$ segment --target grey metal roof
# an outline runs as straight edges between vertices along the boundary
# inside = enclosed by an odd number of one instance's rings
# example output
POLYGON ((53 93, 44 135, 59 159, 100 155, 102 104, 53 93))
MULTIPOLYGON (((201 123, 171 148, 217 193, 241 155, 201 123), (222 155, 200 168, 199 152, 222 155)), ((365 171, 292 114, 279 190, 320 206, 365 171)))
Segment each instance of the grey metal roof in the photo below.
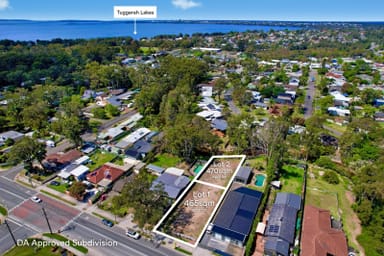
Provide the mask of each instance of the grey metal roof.
POLYGON ((289 254, 289 250, 290 244, 285 241, 281 239, 274 237, 268 237, 266 240, 264 247, 265 252, 276 252, 284 256, 288 256, 289 254))
POLYGON ((275 204, 285 204, 298 210, 302 209, 301 208, 301 197, 298 195, 290 193, 277 193, 276 199, 275 200, 275 204))
POLYGON ((135 149, 136 150, 140 153, 148 153, 152 151, 153 147, 153 145, 142 139, 134 143, 134 144, 131 149, 135 149))
POLYGON ((164 189, 164 190, 168 195, 168 196, 172 198, 176 198, 184 188, 188 185, 190 181, 188 177, 184 176, 180 176, 174 175, 168 173, 164 173, 156 179, 152 184, 152 188, 154 188, 158 185, 162 185, 164 189))
POLYGON ((213 128, 217 129, 218 130, 223 131, 227 130, 228 124, 226 120, 220 119, 213 119, 211 123, 213 128))
POLYGON ((165 170, 166 169, 155 165, 150 164, 146 166, 147 167, 145 168, 149 170, 160 174, 164 172, 165 170))
POLYGON ((250 231, 252 226, 253 220, 257 212, 262 195, 262 193, 258 191, 253 190, 243 187, 234 190, 229 192, 214 221, 214 227, 211 231, 220 233, 225 236, 231 237, 233 239, 244 241, 248 235, 250 231))
POLYGON ((271 211, 269 216, 268 223, 265 234, 268 237, 277 237, 286 241, 291 244, 293 244, 295 232, 297 212, 297 209, 294 208, 287 205, 281 204, 274 204, 271 211))
POLYGON ((6 132, 0 133, 0 140, 4 140, 4 141, 8 139, 8 138, 11 139, 16 140, 21 138, 25 135, 21 133, 16 131, 8 131, 6 132))
POLYGON ((252 169, 251 167, 243 166, 242 165, 236 175, 236 178, 240 178, 246 180, 248 180, 251 173, 252 169))
POLYGON ((121 106, 122 104, 120 100, 117 96, 111 96, 111 97, 107 99, 108 103, 117 107, 121 106))

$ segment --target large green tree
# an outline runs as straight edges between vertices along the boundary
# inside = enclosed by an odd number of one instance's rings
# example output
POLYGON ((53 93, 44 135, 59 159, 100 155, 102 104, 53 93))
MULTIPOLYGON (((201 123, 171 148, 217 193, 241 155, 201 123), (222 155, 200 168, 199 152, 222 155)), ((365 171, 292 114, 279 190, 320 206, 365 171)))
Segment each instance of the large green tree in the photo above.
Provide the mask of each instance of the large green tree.
POLYGON ((202 118, 194 115, 178 115, 175 120, 174 124, 169 126, 165 127, 164 132, 163 149, 184 159, 188 162, 192 162, 197 152, 202 151, 208 151, 212 153, 217 151, 218 142, 218 137, 212 134, 210 130, 210 126, 208 122, 202 118))
POLYGON ((8 154, 8 161, 14 163, 23 162, 27 170, 33 170, 33 163, 36 159, 44 169, 42 162, 46 155, 46 145, 40 142, 33 138, 26 136, 19 141, 13 146, 8 154))
POLYGON ((115 201, 123 206, 134 209, 134 221, 138 223, 139 227, 143 228, 147 224, 152 226, 159 221, 170 204, 170 201, 167 195, 164 191, 163 187, 159 186, 152 188, 153 177, 148 173, 144 171, 138 175, 130 182, 125 185, 122 191, 120 196, 117 196, 121 199, 115 201))

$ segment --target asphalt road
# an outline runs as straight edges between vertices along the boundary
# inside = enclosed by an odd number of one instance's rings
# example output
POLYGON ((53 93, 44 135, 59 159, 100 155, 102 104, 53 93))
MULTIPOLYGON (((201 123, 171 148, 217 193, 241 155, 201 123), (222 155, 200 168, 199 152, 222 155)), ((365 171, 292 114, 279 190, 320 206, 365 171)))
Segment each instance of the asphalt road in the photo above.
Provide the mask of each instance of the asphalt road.
POLYGON ((22 186, 14 182, 6 177, 0 177, 0 203, 5 205, 9 210, 13 209, 14 207, 18 205, 32 196, 36 194, 36 191, 33 190, 22 186))
POLYGON ((115 124, 125 120, 137 113, 139 113, 135 110, 132 110, 128 112, 114 118, 103 123, 103 125, 102 123, 98 129, 100 131, 107 129, 115 125, 115 124))
POLYGON ((90 252, 99 253, 99 255, 111 255, 118 256, 122 255, 139 256, 181 256, 176 252, 163 247, 157 247, 152 243, 144 239, 135 240, 126 236, 122 228, 115 226, 110 228, 102 224, 100 220, 88 214, 83 213, 66 227, 63 231, 62 234, 72 239, 87 241, 114 241, 118 242, 110 246, 100 246, 96 248, 90 248, 90 252), (97 251, 93 250, 97 249, 97 251))
MULTIPOLYGON (((7 221, 11 229, 16 240, 20 239, 21 240, 27 239, 29 237, 37 233, 36 231, 31 229, 27 227, 22 224, 12 220, 7 221)), ((0 254, 2 255, 8 250, 15 245, 12 238, 5 224, 1 224, 0 227, 0 254)))
POLYGON ((235 88, 232 88, 228 89, 225 93, 225 95, 229 95, 227 96, 226 96, 225 100, 227 101, 229 109, 230 109, 232 113, 237 115, 240 114, 241 114, 241 110, 237 107, 233 101, 232 96, 234 89, 235 88))
POLYGON ((316 80, 314 79, 317 75, 317 71, 315 70, 311 70, 309 74, 308 88, 307 89, 305 101, 304 106, 305 109, 304 118, 307 119, 312 116, 313 112, 313 102, 315 95, 315 88, 316 80))
MULTIPOLYGON (((99 218, 84 213, 78 214, 75 209, 60 202, 42 195, 37 195, 43 199, 43 203, 39 204, 33 203, 29 198, 37 193, 35 190, 21 186, 7 177, 10 173, 2 172, 0 178, 0 203, 5 205, 9 210, 8 221, 16 239, 24 239, 35 234, 48 231, 46 222, 42 216, 41 205, 44 205, 52 227, 54 232, 60 227, 66 225, 62 233, 72 239, 88 241, 98 241, 109 240, 113 246, 105 246, 89 247, 92 256, 103 255, 158 256, 181 256, 178 253, 167 248, 159 247, 145 239, 135 240, 128 237, 124 234, 125 231, 117 226, 110 228, 102 224, 99 218), (113 241, 118 242, 113 245, 113 241)), ((11 248, 14 244, 12 239, 5 224, 0 224, 0 255, 11 248)))

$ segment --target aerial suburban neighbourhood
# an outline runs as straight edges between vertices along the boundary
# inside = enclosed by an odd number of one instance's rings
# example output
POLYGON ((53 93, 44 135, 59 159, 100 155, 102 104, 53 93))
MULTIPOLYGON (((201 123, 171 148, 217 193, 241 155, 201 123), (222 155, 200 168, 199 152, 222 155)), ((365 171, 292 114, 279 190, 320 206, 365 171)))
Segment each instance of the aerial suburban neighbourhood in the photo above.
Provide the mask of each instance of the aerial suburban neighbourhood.
MULTIPOLYGON (((143 23, 137 26, 198 26, 199 32, 160 33, 150 36, 117 35, 51 38, 47 39, 14 40, 0 34, 0 255, 160 255, 333 256, 384 256, 384 171, 384 24, 379 22, 274 22, 230 20, 200 21, 172 20, 143 23), (205 26, 231 26, 229 31, 206 30, 205 26)), ((102 27, 103 22, 47 23, 40 26, 90 26, 102 27)), ((173 5, 184 10, 205 6, 191 1, 173 1, 173 5)), ((0 25, 31 26, 32 21, 11 20, 0 20, 0 25)))

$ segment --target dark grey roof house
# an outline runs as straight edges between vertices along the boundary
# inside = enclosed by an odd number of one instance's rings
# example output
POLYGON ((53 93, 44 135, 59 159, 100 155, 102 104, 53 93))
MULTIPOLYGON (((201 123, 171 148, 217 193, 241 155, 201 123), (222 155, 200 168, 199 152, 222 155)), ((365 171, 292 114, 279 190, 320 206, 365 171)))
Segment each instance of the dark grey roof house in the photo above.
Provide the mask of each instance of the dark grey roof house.
POLYGON ((189 183, 190 179, 186 176, 182 175, 182 176, 173 175, 168 173, 164 173, 161 175, 155 180, 154 181, 152 185, 152 189, 153 189, 158 185, 163 186, 164 190, 168 195, 171 198, 175 199, 189 183))
POLYGON ((212 232, 215 238, 233 243, 239 246, 243 246, 251 230, 254 218, 257 212, 262 196, 261 192, 242 187, 229 192, 215 218, 213 225, 212 232))
POLYGON ((252 172, 252 168, 250 167, 245 166, 241 166, 234 179, 235 182, 239 182, 242 183, 247 184, 250 178, 252 172))
POLYGON ((146 170, 147 169, 155 174, 160 175, 165 171, 165 168, 160 167, 152 164, 150 164, 146 166, 146 170))
POLYGON ((265 255, 278 255, 289 256, 289 248, 294 242, 296 226, 296 220, 298 211, 301 209, 301 197, 295 194, 287 193, 278 193, 274 204, 269 215, 267 228, 265 233, 266 241, 264 251, 265 255))
POLYGON ((211 127, 215 129, 223 132, 227 130, 228 124, 226 120, 220 119, 213 119, 211 122, 211 127))
MULTIPOLYGON (((265 250, 271 251, 277 253, 272 255, 286 255, 287 252, 289 252, 290 244, 284 240, 281 239, 276 237, 268 237, 268 238, 265 243, 264 248, 265 246, 265 250)), ((265 254, 268 255, 270 254, 265 254)))
POLYGON ((133 146, 126 150, 125 153, 127 156, 133 158, 137 160, 141 160, 145 158, 147 154, 151 152, 154 148, 154 146, 146 141, 142 139, 134 143, 133 146))

